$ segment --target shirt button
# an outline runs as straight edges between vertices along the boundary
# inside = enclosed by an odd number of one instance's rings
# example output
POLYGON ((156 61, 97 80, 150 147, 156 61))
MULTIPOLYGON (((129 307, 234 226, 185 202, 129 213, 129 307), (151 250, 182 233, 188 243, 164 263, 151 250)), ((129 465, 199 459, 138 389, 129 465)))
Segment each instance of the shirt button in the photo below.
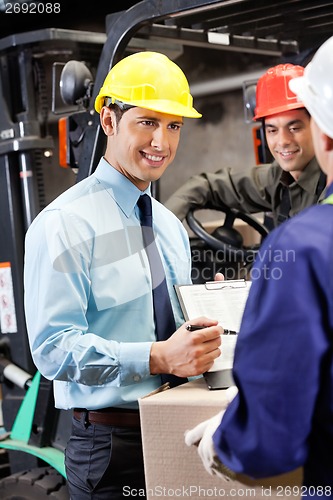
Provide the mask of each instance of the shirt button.
POLYGON ((139 382, 141 380, 141 376, 139 374, 135 374, 133 378, 134 382, 139 382))

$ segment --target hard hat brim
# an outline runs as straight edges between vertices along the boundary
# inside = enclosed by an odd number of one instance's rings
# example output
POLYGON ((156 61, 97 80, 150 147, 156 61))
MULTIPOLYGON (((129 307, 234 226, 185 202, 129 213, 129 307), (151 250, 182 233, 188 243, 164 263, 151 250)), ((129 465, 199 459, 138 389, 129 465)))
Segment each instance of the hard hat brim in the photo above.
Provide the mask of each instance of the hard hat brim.
MULTIPOLYGON (((190 108, 187 106, 174 102, 167 100, 152 100, 154 101, 147 100, 135 101, 135 100, 130 103, 132 107, 134 106, 166 114, 189 118, 199 118, 203 116, 194 108, 190 108)), ((101 96, 96 99, 95 104, 95 109, 99 114, 104 104, 104 98, 105 97, 101 96)))
POLYGON ((156 100, 152 101, 146 100, 148 101, 133 101, 131 104, 142 108, 166 114, 190 118, 200 118, 202 115, 192 107, 190 108, 182 104, 167 100, 156 100))
POLYGON ((305 107, 303 103, 301 101, 293 103, 292 103, 288 105, 284 105, 280 107, 271 108, 269 112, 269 113, 260 113, 256 114, 253 118, 253 121, 255 121, 277 114, 291 110, 303 108, 305 107))

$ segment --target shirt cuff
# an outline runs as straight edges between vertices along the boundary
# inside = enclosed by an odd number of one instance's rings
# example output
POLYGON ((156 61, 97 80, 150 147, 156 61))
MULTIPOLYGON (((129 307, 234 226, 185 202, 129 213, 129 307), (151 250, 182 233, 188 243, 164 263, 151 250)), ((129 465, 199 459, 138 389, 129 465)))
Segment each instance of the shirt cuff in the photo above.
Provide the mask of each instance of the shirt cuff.
POLYGON ((150 370, 150 354, 152 342, 142 342, 140 343, 120 343, 120 349, 119 356, 120 368, 119 372, 121 385, 127 385, 135 383, 139 383, 148 378, 151 377, 150 370))

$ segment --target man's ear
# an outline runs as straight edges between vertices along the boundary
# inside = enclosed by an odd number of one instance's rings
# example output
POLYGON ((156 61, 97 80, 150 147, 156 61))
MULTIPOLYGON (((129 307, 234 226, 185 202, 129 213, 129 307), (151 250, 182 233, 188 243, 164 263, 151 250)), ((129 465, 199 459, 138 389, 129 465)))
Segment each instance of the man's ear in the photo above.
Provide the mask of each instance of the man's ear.
POLYGON ((323 134, 324 138, 324 145, 325 151, 332 151, 333 149, 333 138, 330 137, 325 134, 323 134))
POLYGON ((100 112, 100 122, 105 134, 109 136, 113 135, 114 132, 116 127, 115 126, 115 113, 106 106, 103 106, 100 112))

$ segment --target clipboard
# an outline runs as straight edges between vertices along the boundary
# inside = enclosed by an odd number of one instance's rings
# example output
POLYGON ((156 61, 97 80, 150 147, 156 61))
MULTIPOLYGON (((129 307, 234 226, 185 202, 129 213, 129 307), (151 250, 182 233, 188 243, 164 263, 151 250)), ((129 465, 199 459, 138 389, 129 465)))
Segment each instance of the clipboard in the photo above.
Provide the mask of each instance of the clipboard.
POLYGON ((232 335, 222 335, 221 355, 215 360, 211 369, 203 374, 207 385, 210 390, 225 389, 234 384, 232 373, 234 355, 237 339, 237 335, 239 331, 244 310, 251 285, 251 281, 247 281, 243 279, 231 280, 207 282, 203 284, 179 285, 174 286, 185 320, 190 321, 195 318, 201 316, 206 316, 217 320, 224 329, 237 333, 232 335))

